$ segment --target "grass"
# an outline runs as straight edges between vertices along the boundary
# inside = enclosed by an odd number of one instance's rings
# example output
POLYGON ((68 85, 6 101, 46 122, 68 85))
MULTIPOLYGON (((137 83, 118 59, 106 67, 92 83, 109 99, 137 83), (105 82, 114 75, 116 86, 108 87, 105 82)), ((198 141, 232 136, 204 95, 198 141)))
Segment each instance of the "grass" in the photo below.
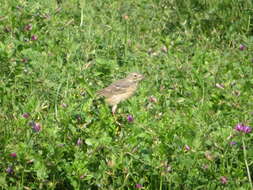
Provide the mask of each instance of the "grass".
POLYGON ((228 0, 202 1, 198 0, 176 1, 170 0, 145 1, 124 0, 84 1, 28 1, 4 0, 0 10, 0 165, 0 183, 1 189, 133 189, 242 189, 253 189, 251 180, 253 167, 252 133, 239 132, 233 129, 239 122, 252 127, 253 97, 253 56, 253 5, 251 1, 228 0), (95 92, 133 71, 141 72, 145 77, 134 97, 120 104, 116 117, 122 126, 118 126, 104 101, 96 98, 95 92), (128 115, 133 115, 134 122, 127 121, 128 115), (31 128, 35 126, 36 122, 37 131, 31 128))

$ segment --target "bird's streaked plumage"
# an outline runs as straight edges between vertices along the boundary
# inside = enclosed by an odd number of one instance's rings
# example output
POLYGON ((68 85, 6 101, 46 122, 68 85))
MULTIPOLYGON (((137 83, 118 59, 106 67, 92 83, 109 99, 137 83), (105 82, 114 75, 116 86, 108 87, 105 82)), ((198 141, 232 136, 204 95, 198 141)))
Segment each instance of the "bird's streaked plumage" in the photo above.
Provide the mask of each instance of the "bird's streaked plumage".
POLYGON ((143 75, 135 72, 134 73, 130 73, 126 78, 113 82, 112 84, 105 88, 97 92, 98 94, 99 95, 105 97, 105 101, 110 105, 112 106, 112 110, 113 114, 115 113, 117 106, 120 102, 125 100, 132 96, 136 90, 138 86, 138 82, 143 79, 143 75))

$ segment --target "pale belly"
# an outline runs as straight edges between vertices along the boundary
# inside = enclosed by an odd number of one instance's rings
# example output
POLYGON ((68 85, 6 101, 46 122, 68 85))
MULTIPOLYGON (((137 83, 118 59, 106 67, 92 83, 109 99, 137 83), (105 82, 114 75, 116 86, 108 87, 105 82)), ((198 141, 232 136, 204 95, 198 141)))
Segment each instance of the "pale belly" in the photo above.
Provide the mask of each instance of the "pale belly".
POLYGON ((107 103, 109 103, 111 105, 115 105, 128 98, 134 94, 134 91, 130 91, 132 92, 123 93, 123 94, 114 95, 106 99, 107 103))

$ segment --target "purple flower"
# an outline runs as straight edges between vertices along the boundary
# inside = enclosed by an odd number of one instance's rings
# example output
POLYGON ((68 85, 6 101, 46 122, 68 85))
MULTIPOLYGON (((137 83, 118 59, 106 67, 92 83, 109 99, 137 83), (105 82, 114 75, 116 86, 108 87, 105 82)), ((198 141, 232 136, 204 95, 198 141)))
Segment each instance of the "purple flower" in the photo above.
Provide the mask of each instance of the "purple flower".
POLYGON ((252 130, 252 128, 248 126, 244 126, 244 128, 243 132, 246 133, 250 133, 252 130))
POLYGON ((33 41, 35 41, 39 38, 35 35, 32 35, 31 40, 33 41))
POLYGON ((12 174, 14 171, 12 167, 10 165, 6 170, 6 171, 8 174, 12 174))
POLYGON ((17 156, 17 154, 16 153, 12 153, 11 152, 10 157, 16 158, 17 156))
POLYGON ((242 44, 240 44, 239 48, 241 51, 245 50, 246 47, 242 44))
POLYGON ((231 140, 230 145, 236 145, 238 143, 233 141, 232 141, 231 140))
POLYGON ((141 189, 143 186, 141 184, 137 184, 134 186, 138 189, 141 189))
POLYGON ((29 113, 25 113, 21 115, 23 116, 22 117, 26 119, 29 118, 30 114, 29 113))
POLYGON ((252 130, 252 128, 248 126, 246 126, 243 124, 237 124, 234 129, 239 132, 248 133, 250 133, 252 130))
POLYGON ((220 179, 221 183, 225 185, 226 184, 228 183, 228 180, 225 176, 221 176, 220 179))
POLYGON ((154 96, 150 96, 148 100, 150 101, 148 102, 155 103, 157 102, 157 100, 154 96))
POLYGON ((244 124, 237 124, 234 129, 240 132, 243 131, 244 126, 242 125, 244 124))
POLYGON ((134 119, 132 115, 128 115, 127 118, 128 122, 133 122, 134 119))
POLYGON ((63 103, 60 105, 64 108, 66 108, 68 105, 64 103, 63 103))
POLYGON ((190 151, 191 150, 190 146, 186 145, 185 144, 184 148, 186 151, 190 151))
POLYGON ((76 142, 77 146, 79 146, 83 144, 83 143, 82 139, 78 138, 77 143, 76 142))
POLYGON ((32 24, 29 24, 25 26, 24 29, 25 31, 29 31, 32 30, 32 24))
POLYGON ((32 126, 33 131, 36 132, 40 132, 41 130, 41 125, 38 123, 33 123, 32 126))
POLYGON ((80 178, 80 179, 84 179, 85 175, 81 175, 80 178))

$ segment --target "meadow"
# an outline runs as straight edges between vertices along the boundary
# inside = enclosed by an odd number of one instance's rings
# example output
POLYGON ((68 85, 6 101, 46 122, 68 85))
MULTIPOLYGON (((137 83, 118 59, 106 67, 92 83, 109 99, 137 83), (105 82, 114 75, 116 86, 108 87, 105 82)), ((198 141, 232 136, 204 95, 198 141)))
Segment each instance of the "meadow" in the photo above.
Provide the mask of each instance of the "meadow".
POLYGON ((0 188, 8 190, 22 189, 73 190, 131 190, 135 189, 158 190, 195 190, 200 189, 217 190, 221 189, 234 190, 252 190, 253 162, 252 136, 253 115, 253 2, 249 0, 104 0, 46 0, 42 1, 30 0, 1 0, 0 7, 0 188), (111 109, 104 100, 96 96, 96 92, 132 72, 139 72, 145 76, 134 96, 119 104, 115 117, 111 114, 111 109))

